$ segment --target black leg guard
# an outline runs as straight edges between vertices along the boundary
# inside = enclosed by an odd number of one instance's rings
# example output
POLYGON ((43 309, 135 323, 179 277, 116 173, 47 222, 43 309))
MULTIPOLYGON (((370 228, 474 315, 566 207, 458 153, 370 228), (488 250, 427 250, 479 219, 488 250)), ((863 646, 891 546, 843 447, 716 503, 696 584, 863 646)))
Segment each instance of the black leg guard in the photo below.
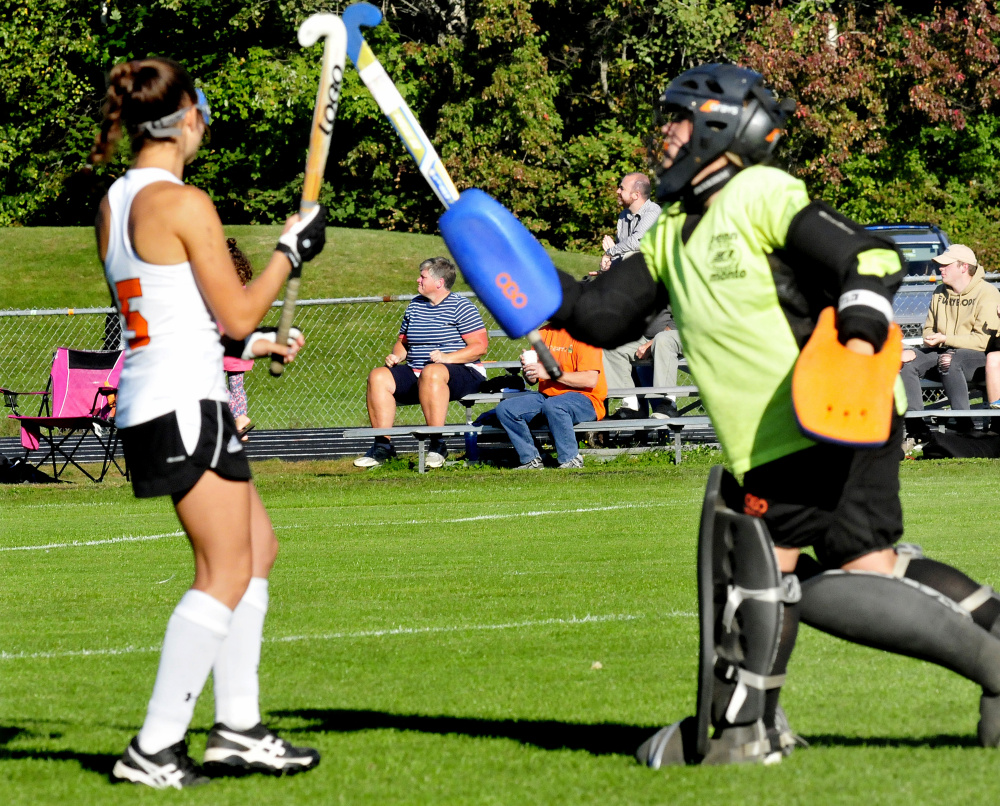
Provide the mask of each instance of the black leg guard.
MULTIPOLYGON (((775 749, 779 749, 785 755, 789 755, 796 745, 806 746, 805 741, 793 733, 788 724, 787 718, 779 706, 780 687, 776 687, 765 692, 763 721, 775 749)), ((798 601, 786 600, 783 611, 783 617, 780 638, 774 663, 771 672, 771 677, 784 677, 790 657, 796 641, 800 617, 798 601)), ((794 588, 799 584, 796 575, 786 573, 781 576, 786 589, 794 588)))
POLYGON ((976 624, 967 611, 939 592, 909 579, 862 572, 827 571, 802 583, 801 618, 809 626, 856 643, 936 663, 983 686, 979 740, 986 746, 1000 746, 1000 639, 976 624))
MULTIPOLYGON (((780 760, 778 732, 772 725, 771 736, 764 724, 766 694, 782 685, 785 675, 773 673, 781 635, 785 602, 799 601, 798 583, 794 576, 781 580, 774 549, 763 520, 742 514, 742 492, 736 480, 719 465, 710 471, 701 520, 698 549, 699 610, 701 631, 697 715, 664 728, 642 745, 636 753, 640 762, 653 768, 674 764, 769 763, 780 760)), ((793 629, 784 662, 794 642, 793 629)))
POLYGON ((952 566, 924 557, 921 548, 913 544, 899 544, 897 548, 898 559, 893 574, 898 577, 905 577, 940 592, 958 604, 960 608, 968 611, 976 623, 985 629, 997 631, 997 622, 1000 615, 1000 600, 990 586, 980 584, 952 566))
POLYGON ((960 609, 953 601, 934 590, 913 581, 864 572, 827 571, 802 584, 801 619, 808 625, 849 641, 936 663, 978 683, 990 693, 1000 693, 1000 640, 974 623, 967 611, 960 609))

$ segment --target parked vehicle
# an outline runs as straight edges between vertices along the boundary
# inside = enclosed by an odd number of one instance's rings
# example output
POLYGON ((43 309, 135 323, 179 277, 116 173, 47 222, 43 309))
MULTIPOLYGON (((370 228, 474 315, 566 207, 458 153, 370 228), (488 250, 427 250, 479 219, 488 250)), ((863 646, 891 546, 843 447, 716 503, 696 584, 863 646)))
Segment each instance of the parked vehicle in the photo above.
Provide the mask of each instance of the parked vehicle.
POLYGON ((903 327, 904 335, 911 337, 918 336, 925 318, 938 274, 937 265, 933 261, 934 257, 944 252, 951 244, 949 237, 940 227, 930 224, 881 224, 866 226, 868 230, 886 235, 896 244, 906 264, 906 277, 893 302, 894 319, 903 327))
POLYGON ((886 235, 894 241, 906 262, 907 277, 930 277, 938 274, 932 258, 943 253, 952 243, 941 227, 930 224, 880 224, 866 226, 867 230, 886 235))

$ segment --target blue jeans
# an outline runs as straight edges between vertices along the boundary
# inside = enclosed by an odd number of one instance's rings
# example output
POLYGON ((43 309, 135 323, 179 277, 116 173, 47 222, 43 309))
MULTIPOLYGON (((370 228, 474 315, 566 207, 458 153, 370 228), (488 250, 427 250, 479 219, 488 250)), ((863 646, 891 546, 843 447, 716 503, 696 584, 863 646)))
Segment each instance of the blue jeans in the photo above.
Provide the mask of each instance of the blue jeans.
POLYGON ((579 453, 578 441, 572 427, 577 423, 595 419, 596 415, 593 405, 583 393, 569 392, 552 396, 545 396, 535 390, 529 390, 500 402, 494 412, 506 432, 522 463, 527 463, 539 455, 528 424, 536 415, 544 413, 555 445, 558 461, 562 463, 572 460, 579 453))

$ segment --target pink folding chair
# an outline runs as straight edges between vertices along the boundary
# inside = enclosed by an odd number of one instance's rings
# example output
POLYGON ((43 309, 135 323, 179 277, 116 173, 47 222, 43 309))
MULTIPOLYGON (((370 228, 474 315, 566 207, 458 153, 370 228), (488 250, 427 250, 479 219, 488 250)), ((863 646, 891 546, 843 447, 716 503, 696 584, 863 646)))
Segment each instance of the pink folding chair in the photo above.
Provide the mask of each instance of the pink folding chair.
POLYGON ((123 475, 128 476, 115 454, 118 443, 118 436, 114 421, 115 402, 118 382, 124 360, 123 351, 96 351, 59 348, 55 353, 47 389, 42 393, 18 393, 4 390, 4 397, 11 395, 15 413, 8 415, 20 424, 22 445, 27 460, 33 451, 45 450, 41 458, 31 462, 37 467, 51 461, 54 478, 58 478, 70 463, 94 481, 102 481, 112 465, 123 475), (101 472, 96 476, 89 472, 75 456, 89 433, 94 435, 103 452, 101 472), (27 416, 16 411, 17 397, 21 394, 42 394, 37 416, 27 416))

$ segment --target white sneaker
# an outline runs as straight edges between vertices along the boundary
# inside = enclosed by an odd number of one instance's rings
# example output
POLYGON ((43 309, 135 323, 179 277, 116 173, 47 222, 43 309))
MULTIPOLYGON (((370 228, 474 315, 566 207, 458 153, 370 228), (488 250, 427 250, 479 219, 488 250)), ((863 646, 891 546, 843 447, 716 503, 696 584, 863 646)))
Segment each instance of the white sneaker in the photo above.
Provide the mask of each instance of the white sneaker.
POLYGON ((425 456, 425 466, 429 468, 441 468, 444 464, 449 452, 447 446, 444 441, 432 440, 429 445, 429 449, 425 456))
POLYGON ((571 459, 558 465, 558 469, 579 469, 584 467, 584 461, 581 454, 578 454, 571 459))
POLYGON ((395 447, 382 443, 376 443, 364 454, 353 461, 354 466, 364 468, 376 467, 391 458, 396 458, 395 447))

